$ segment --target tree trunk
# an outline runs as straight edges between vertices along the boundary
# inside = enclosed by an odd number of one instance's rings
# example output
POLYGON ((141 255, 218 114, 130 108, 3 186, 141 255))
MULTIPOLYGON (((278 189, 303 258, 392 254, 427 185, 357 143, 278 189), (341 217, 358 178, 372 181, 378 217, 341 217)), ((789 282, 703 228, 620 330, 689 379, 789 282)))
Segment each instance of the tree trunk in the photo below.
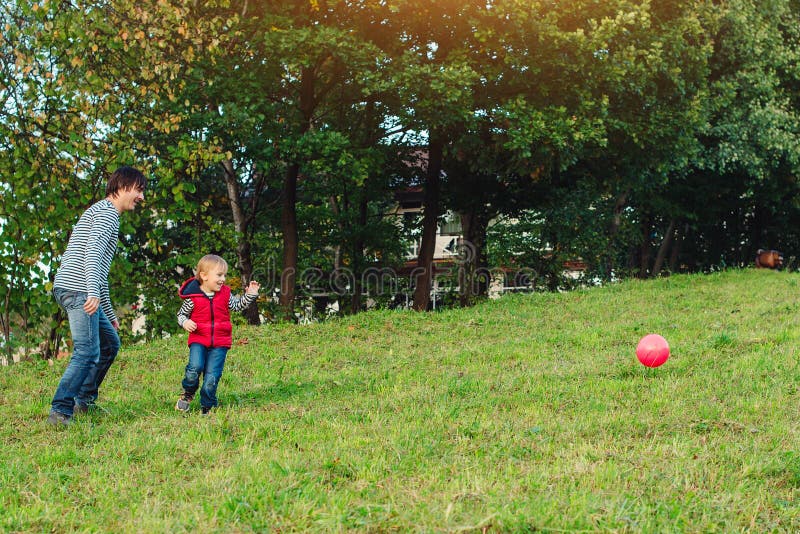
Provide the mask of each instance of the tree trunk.
MULTIPOLYGON (((351 310, 354 314, 360 312, 363 305, 362 300, 364 269, 366 263, 364 259, 364 235, 367 230, 369 202, 369 195, 364 191, 369 191, 369 185, 372 180, 372 176, 368 175, 362 187, 359 197, 359 211, 356 232, 357 237, 353 246, 352 259, 354 274, 354 289, 351 310)), ((370 148, 376 146, 383 135, 381 125, 383 117, 377 112, 375 98, 369 98, 364 111, 364 134, 361 143, 364 148, 370 148)))
POLYGON ((368 207, 368 200, 366 195, 362 195, 359 202, 358 229, 356 233, 357 237, 354 241, 352 255, 353 276, 354 284, 351 305, 351 312, 355 314, 361 311, 362 303, 362 280, 364 260, 364 244, 363 231, 366 227, 367 223, 368 207))
POLYGON ((470 306, 474 304, 476 296, 486 296, 490 280, 475 277, 482 275, 487 264, 485 251, 486 235, 488 224, 488 215, 473 210, 460 214, 462 228, 463 242, 459 245, 462 256, 459 270, 460 306, 470 306))
POLYGON ((474 301, 474 279, 476 267, 475 249, 474 244, 470 237, 472 231, 473 223, 475 217, 473 211, 460 213, 460 218, 462 230, 462 239, 459 244, 460 262, 458 273, 459 295, 460 305, 463 307, 471 306, 474 301))
POLYGON ((644 215, 640 227, 642 239, 639 248, 639 265, 637 278, 646 279, 649 275, 650 261, 652 254, 652 247, 650 235, 653 227, 652 217, 649 215, 644 215))
POLYGON ((685 236, 688 232, 688 223, 684 223, 682 226, 678 226, 674 238, 674 244, 671 249, 670 258, 668 263, 670 272, 673 273, 678 272, 678 263, 685 236))
POLYGON ((676 221, 672 218, 657 253, 652 272, 652 276, 656 277, 659 275, 665 261, 666 253, 672 244, 675 230, 676 221))
POLYGON ((282 208, 281 223, 283 239, 283 268, 281 274, 281 286, 279 302, 285 319, 293 320, 293 307, 295 296, 295 286, 297 273, 298 251, 298 233, 296 211, 296 198, 297 182, 299 171, 299 164, 293 162, 288 168, 284 180, 282 194, 282 208))
MULTIPOLYGON (((297 194, 297 186, 300 169, 300 162, 294 161, 289 164, 284 180, 282 192, 282 206, 281 223, 283 238, 283 269, 281 275, 281 291, 279 301, 284 317, 288 320, 294 320, 293 306, 295 301, 299 242, 296 208, 297 194)), ((301 72, 300 111, 303 118, 298 133, 301 137, 310 130, 313 113, 316 106, 316 101, 314 93, 315 77, 313 69, 309 67, 304 67, 301 72)))
POLYGON ((0 325, 2 325, 4 343, 5 345, 5 350, 10 363, 12 352, 12 346, 10 338, 10 299, 12 288, 8 287, 4 296, 4 304, 1 317, 0 315, 0 325))
POLYGON ((626 190, 619 195, 616 200, 613 211, 611 223, 608 232, 608 247, 609 245, 608 255, 606 259, 606 276, 610 279, 614 269, 614 262, 613 258, 614 242, 621 226, 622 220, 622 213, 627 203, 627 198, 630 192, 626 190))
POLYGON ((46 345, 43 354, 43 358, 48 360, 53 359, 58 355, 60 345, 62 337, 59 333, 59 327, 64 320, 64 313, 60 306, 54 318, 54 324, 50 328, 46 345))
MULTIPOLYGON (((249 237, 249 223, 242 206, 240 185, 231 159, 227 159, 222 162, 224 170, 228 196, 231 206, 237 241, 237 253, 239 271, 243 289, 252 281, 253 269, 250 238, 249 237)), ((253 302, 243 313, 249 324, 254 325, 260 324, 257 302, 253 302)))
POLYGON ((440 136, 432 133, 429 145, 428 163, 426 175, 423 205, 424 212, 422 240, 418 257, 413 300, 413 309, 417 311, 427 311, 430 301, 430 293, 434 272, 434 266, 433 262, 439 214, 440 178, 443 154, 443 142, 440 136))
MULTIPOLYGON (((345 227, 342 220, 342 215, 339 203, 334 195, 329 196, 329 206, 337 221, 337 225, 342 235, 346 234, 347 229, 345 227)), ((335 272, 342 268, 342 247, 340 243, 337 243, 334 247, 334 255, 333 268, 335 272)))

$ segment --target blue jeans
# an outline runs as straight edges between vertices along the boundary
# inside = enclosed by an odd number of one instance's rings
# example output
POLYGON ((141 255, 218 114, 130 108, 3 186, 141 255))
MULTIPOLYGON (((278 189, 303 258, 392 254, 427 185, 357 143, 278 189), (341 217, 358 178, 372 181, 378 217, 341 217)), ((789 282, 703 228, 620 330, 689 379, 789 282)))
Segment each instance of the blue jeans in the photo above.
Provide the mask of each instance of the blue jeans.
POLYGON ((116 330, 101 309, 89 316, 82 308, 88 297, 86 293, 54 288, 53 293, 56 301, 67 312, 73 343, 73 354, 58 386, 51 404, 51 411, 55 411, 71 417, 75 404, 90 405, 97 399, 99 387, 103 381, 120 348, 120 340, 116 330))
POLYGON ((185 374, 181 384, 185 392, 193 395, 199 388, 199 375, 203 374, 203 384, 200 390, 201 395, 200 400, 201 407, 212 408, 218 405, 216 394, 218 384, 222 374, 227 353, 229 349, 225 347, 206 347, 198 343, 192 343, 189 347, 189 361, 185 369, 185 374))

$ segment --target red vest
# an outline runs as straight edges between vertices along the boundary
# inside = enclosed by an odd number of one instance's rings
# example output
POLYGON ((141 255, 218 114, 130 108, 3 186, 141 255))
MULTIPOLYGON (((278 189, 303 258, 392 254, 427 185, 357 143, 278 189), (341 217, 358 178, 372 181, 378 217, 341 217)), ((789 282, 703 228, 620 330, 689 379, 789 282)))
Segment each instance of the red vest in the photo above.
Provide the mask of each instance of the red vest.
POLYGON ((229 301, 231 294, 230 286, 225 285, 212 297, 208 297, 200 288, 200 284, 194 277, 184 282, 179 291, 180 297, 184 299, 192 299, 194 306, 190 319, 197 324, 197 329, 189 334, 188 344, 199 343, 207 347, 223 347, 230 348, 232 344, 232 325, 230 319, 229 301))

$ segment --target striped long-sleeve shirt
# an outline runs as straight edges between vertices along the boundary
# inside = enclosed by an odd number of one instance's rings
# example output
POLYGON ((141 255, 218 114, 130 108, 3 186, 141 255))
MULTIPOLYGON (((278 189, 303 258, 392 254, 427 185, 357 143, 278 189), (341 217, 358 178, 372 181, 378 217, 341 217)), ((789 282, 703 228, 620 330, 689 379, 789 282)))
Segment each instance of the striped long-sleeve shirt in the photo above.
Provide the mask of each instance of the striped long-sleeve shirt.
POLYGON ((101 308, 109 320, 113 322, 118 321, 109 296, 108 277, 112 260, 117 249, 119 226, 119 213, 109 199, 103 199, 90 206, 83 214, 75 225, 55 276, 54 287, 87 293, 89 298, 95 297, 100 299, 101 308))
MULTIPOLYGON (((240 312, 246 309, 251 303, 257 299, 257 294, 245 294, 240 296, 231 294, 228 303, 228 307, 231 311, 240 312)), ((193 310, 194 310, 194 303, 189 297, 183 301, 177 315, 178 322, 181 327, 184 322, 190 318, 193 310)), ((208 295, 209 297, 214 295, 208 295)))

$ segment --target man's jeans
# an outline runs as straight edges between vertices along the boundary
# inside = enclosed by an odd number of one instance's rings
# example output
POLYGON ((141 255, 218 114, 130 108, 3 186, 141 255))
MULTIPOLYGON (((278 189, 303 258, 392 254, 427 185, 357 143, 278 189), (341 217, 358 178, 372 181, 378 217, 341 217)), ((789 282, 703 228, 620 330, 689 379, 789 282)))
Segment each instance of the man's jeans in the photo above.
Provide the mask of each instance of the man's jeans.
POLYGON ((189 362, 185 370, 185 375, 181 385, 185 391, 193 395, 199 387, 199 376, 203 373, 203 384, 200 390, 201 395, 200 400, 201 407, 212 408, 218 405, 216 394, 218 383, 221 378, 228 348, 224 347, 215 347, 209 348, 197 343, 192 343, 189 348, 189 362))
POLYGON ((67 312, 73 343, 73 354, 59 384, 52 401, 51 410, 72 417, 74 404, 90 405, 97 399, 99 387, 104 379, 119 350, 120 342, 117 332, 103 311, 99 309, 90 316, 82 308, 88 297, 86 293, 54 288, 53 293, 56 301, 67 312))

